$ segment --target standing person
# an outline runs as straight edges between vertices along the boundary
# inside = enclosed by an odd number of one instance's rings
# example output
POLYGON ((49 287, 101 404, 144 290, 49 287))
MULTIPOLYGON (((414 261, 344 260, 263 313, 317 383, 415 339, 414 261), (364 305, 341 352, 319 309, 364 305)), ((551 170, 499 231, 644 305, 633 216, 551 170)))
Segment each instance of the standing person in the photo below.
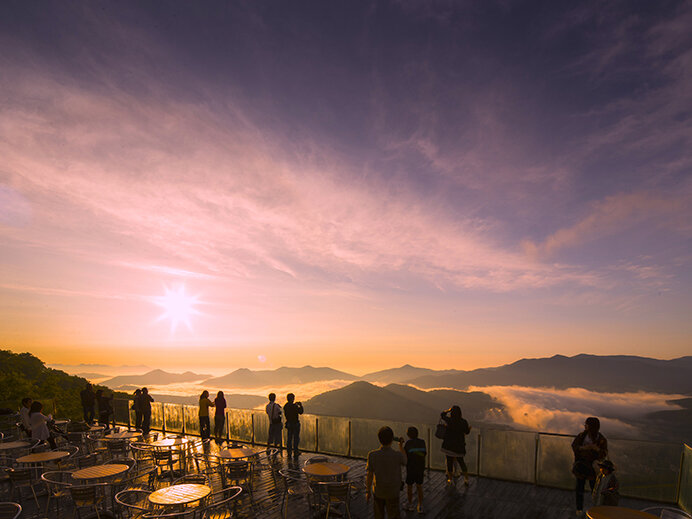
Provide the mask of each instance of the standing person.
POLYGON ((225 423, 225 410, 227 406, 223 391, 218 391, 217 395, 214 402, 215 412, 214 435, 218 444, 222 443, 225 423))
POLYGON ((31 405, 29 415, 31 426, 31 436, 33 440, 47 441, 50 445, 51 449, 56 449, 55 440, 49 430, 47 424, 53 420, 52 415, 45 416, 42 412, 43 406, 39 401, 34 401, 31 405))
POLYGON ((148 394, 148 388, 144 387, 142 390, 140 398, 140 403, 142 414, 142 432, 144 436, 148 435, 150 431, 151 421, 151 403, 155 400, 148 394))
POLYGON ((295 396, 292 392, 287 395, 287 402, 284 406, 284 413, 286 421, 287 437, 287 455, 290 459, 292 452, 295 459, 299 458, 300 426, 299 415, 303 414, 304 410, 301 402, 294 403, 295 396))
POLYGON ((269 402, 266 406, 265 410, 269 418, 268 447, 273 445, 280 449, 282 445, 282 409, 280 405, 275 402, 276 398, 275 392, 268 395, 269 402))
POLYGON ((407 435, 409 439, 404 446, 407 457, 407 473, 406 477, 408 505, 406 509, 410 511, 414 510, 413 503, 413 485, 416 484, 418 502, 417 511, 419 514, 423 514, 423 483, 425 468, 425 459, 427 452, 425 441, 419 437, 419 433, 416 427, 410 426, 407 431, 407 435))
POLYGON ((136 389, 133 395, 133 403, 131 408, 135 413, 135 430, 141 430, 142 424, 142 417, 141 394, 142 394, 141 389, 136 389))
POLYGON ((22 406, 19 413, 20 414, 21 422, 20 424, 27 437, 32 438, 31 427, 31 423, 29 415, 31 406, 33 401, 30 397, 26 397, 21 400, 22 406))
POLYGON ((94 418, 95 413, 94 410, 96 398, 91 384, 87 383, 84 389, 80 392, 80 396, 81 402, 83 409, 83 417, 86 424, 92 425, 94 418))
POLYGON ((599 474, 592 492, 593 502, 595 506, 603 505, 608 506, 618 506, 619 500, 619 483, 614 473, 615 468, 612 462, 607 459, 598 463, 600 470, 599 474))
POLYGON ((399 494, 402 486, 401 467, 407 463, 407 458, 403 445, 403 438, 399 438, 399 452, 391 448, 394 437, 391 427, 385 426, 378 431, 378 437, 381 447, 377 450, 370 451, 367 456, 366 497, 368 501, 374 493, 374 519, 384 519, 385 513, 389 519, 400 519, 399 494))
MULTIPOLYGON (((104 425, 106 430, 110 429, 109 428, 109 423, 110 419, 113 414, 113 409, 112 404, 113 396, 107 397, 103 392, 100 388, 96 393, 96 397, 98 405, 99 411, 99 424, 104 425)), ((115 428, 115 421, 113 416, 113 428, 115 428)))
POLYGON ((215 405, 209 398, 209 392, 205 389, 200 396, 199 401, 199 413, 200 435, 203 440, 210 438, 210 425, 209 408, 215 405))
POLYGON ((583 507, 585 484, 588 479, 590 487, 593 491, 595 485, 596 473, 594 466, 594 461, 604 460, 607 456, 607 440, 600 432, 600 420, 595 417, 588 417, 585 421, 585 430, 578 434, 572 442, 572 448, 575 460, 572 468, 572 472, 576 478, 576 511, 577 515, 583 515, 583 507))
POLYGON ((466 420, 462 417, 462 413, 460 407, 456 405, 441 413, 441 418, 446 424, 446 430, 442 445, 441 451, 446 457, 446 472, 448 485, 456 484, 458 477, 455 472, 455 464, 458 464, 464 476, 464 485, 468 487, 469 481, 467 467, 464 460, 464 456, 466 452, 465 445, 465 436, 470 433, 471 428, 466 420))

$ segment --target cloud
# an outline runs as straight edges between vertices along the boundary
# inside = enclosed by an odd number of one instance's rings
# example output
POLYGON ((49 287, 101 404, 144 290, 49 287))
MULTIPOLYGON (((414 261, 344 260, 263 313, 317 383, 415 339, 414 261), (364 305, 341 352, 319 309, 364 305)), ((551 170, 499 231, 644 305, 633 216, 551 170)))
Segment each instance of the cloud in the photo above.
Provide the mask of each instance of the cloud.
POLYGON ((650 393, 599 393, 580 388, 561 390, 514 386, 485 386, 483 387, 469 387, 468 391, 481 391, 489 394, 506 406, 507 410, 506 414, 511 420, 510 424, 527 427, 533 430, 571 434, 575 434, 583 429, 584 418, 595 415, 601 419, 601 429, 607 434, 630 437, 642 435, 639 429, 627 422, 641 418, 653 412, 680 408, 666 402, 682 396, 650 393))

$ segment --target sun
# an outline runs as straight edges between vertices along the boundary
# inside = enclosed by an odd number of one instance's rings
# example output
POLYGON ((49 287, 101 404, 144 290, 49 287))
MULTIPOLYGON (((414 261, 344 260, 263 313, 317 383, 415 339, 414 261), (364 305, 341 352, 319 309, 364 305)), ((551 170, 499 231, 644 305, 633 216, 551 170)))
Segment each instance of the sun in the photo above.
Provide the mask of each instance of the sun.
POLYGON ((184 323, 188 330, 192 331, 190 319, 192 315, 197 315, 202 314, 194 306, 200 303, 199 296, 193 296, 186 294, 184 285, 180 285, 175 288, 164 287, 165 291, 165 295, 154 298, 154 303, 163 308, 165 312, 155 321, 169 320, 171 324, 171 332, 175 333, 180 323, 184 323))

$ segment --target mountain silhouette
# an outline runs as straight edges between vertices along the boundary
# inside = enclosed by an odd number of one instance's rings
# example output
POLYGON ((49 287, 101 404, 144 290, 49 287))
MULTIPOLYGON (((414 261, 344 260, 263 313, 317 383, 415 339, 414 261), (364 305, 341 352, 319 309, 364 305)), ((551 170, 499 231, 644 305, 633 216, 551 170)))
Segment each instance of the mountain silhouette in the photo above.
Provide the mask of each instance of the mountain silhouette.
POLYGON ((320 394, 303 403, 307 413, 336 416, 422 423, 434 423, 438 421, 441 411, 447 409, 452 405, 460 405, 464 411, 464 415, 472 420, 481 420, 502 412, 503 406, 488 395, 480 392, 468 393, 454 390, 426 392, 402 385, 390 385, 383 388, 364 381, 357 381, 345 387, 320 394))
POLYGON ((143 387, 149 385, 163 385, 188 382, 200 381, 209 377, 209 374, 198 374, 188 371, 181 374, 171 373, 159 369, 155 369, 147 373, 139 375, 125 375, 117 376, 102 382, 102 385, 112 388, 117 388, 121 386, 132 385, 143 387))
POLYGON ((274 370, 260 370, 254 371, 244 368, 238 369, 226 375, 206 380, 204 384, 216 387, 256 388, 267 387, 278 387, 293 384, 304 384, 314 382, 334 380, 358 380, 356 376, 327 367, 313 367, 308 365, 300 368, 281 367, 274 370))
POLYGON ((601 356, 582 354, 572 357, 557 355, 549 358, 531 359, 522 359, 511 364, 493 368, 486 368, 469 371, 451 371, 426 375, 407 380, 406 383, 423 388, 445 388, 464 389, 470 386, 511 385, 560 388, 579 387, 594 391, 607 392, 634 392, 641 391, 688 395, 692 394, 692 357, 686 357, 670 360, 663 360, 634 356, 601 356))
POLYGON ((441 374, 442 372, 426 368, 415 367, 408 364, 406 364, 400 367, 388 369, 366 374, 361 378, 369 382, 392 383, 399 383, 416 378, 428 375, 434 375, 441 374))

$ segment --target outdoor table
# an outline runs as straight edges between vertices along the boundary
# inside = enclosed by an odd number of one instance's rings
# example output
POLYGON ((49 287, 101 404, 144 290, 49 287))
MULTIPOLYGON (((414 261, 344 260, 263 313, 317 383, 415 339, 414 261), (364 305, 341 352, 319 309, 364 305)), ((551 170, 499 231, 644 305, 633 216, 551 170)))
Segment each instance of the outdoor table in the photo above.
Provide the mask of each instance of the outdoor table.
POLYGON ((124 464, 106 464, 104 465, 100 465, 89 467, 75 471, 72 475, 73 479, 88 480, 92 480, 108 478, 121 474, 127 471, 130 467, 124 464))
POLYGON ((616 506, 597 506, 590 508, 587 512, 587 517, 591 519, 657 519, 657 516, 637 510, 616 506))
POLYGON ((104 435, 103 440, 128 440, 140 437, 142 433, 127 431, 113 433, 104 435))
POLYGON ((54 420, 53 423, 57 426, 61 426, 70 423, 70 420, 62 419, 57 419, 59 420, 54 420))
POLYGON ((351 467, 345 464, 330 462, 320 462, 304 465, 303 470, 307 476, 322 480, 337 479, 341 478, 347 474, 351 467))
POLYGON ((11 441, 9 442, 0 443, 0 450, 11 450, 25 448, 29 447, 31 444, 27 442, 21 441, 11 441))
POLYGON ((211 487, 199 484, 180 484, 158 489, 147 497, 152 504, 162 506, 179 506, 188 504, 203 499, 211 493, 211 487))
POLYGON ((187 444, 189 440, 185 438, 163 438, 165 439, 158 440, 150 443, 151 446, 158 447, 178 447, 183 446, 187 444))
POLYGON ((235 447, 227 449, 220 449, 218 456, 222 458, 229 459, 241 459, 253 457, 258 455, 266 451, 266 449, 257 447, 235 447))
POLYGON ((45 451, 47 452, 36 453, 30 454, 16 459, 17 463, 23 463, 28 464, 49 462, 58 460, 69 456, 71 453, 64 451, 45 451))

